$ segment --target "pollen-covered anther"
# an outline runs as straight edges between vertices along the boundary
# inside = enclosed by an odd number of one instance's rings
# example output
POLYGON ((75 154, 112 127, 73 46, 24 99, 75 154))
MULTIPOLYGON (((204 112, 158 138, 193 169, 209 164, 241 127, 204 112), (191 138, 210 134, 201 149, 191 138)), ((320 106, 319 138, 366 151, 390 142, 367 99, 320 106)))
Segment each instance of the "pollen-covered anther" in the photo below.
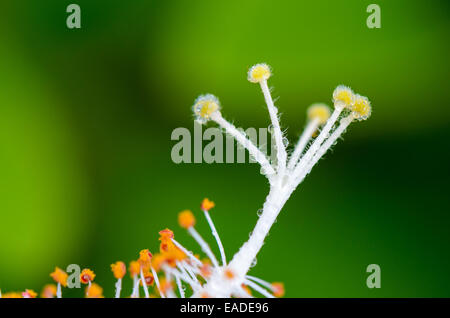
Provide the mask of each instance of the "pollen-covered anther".
POLYGON ((309 120, 317 120, 319 125, 322 125, 326 123, 331 114, 330 109, 328 106, 322 103, 315 103, 317 104, 313 104, 308 108, 307 113, 307 115, 309 120))
POLYGON ((55 270, 50 275, 54 280, 56 282, 60 284, 65 287, 67 286, 67 282, 68 274, 58 267, 55 267, 55 270))
POLYGON ((362 96, 360 95, 356 95, 355 97, 355 101, 351 108, 352 114, 354 118, 355 119, 360 121, 365 120, 370 117, 371 113, 371 106, 370 102, 367 97, 362 96))
POLYGON ((204 198, 202 202, 200 208, 204 211, 208 211, 216 206, 215 205, 215 204, 212 200, 211 202, 208 198, 204 198))
POLYGON ((162 230, 159 232, 160 236, 160 240, 170 239, 174 238, 174 234, 173 231, 167 228, 163 230, 162 230))
POLYGON ((251 296, 252 295, 252 291, 248 286, 243 283, 241 286, 246 293, 251 296))
POLYGON ((272 283, 272 291, 274 296, 277 297, 283 297, 285 293, 285 291, 284 284, 280 282, 276 282, 272 283))
POLYGON ((201 95, 196 99, 192 108, 194 114, 196 118, 196 121, 202 124, 206 123, 210 118, 213 113, 220 110, 220 104, 218 98, 211 94, 207 94, 205 95, 201 95))
POLYGON ((83 269, 80 275, 80 281, 84 284, 88 284, 88 283, 93 281, 96 275, 95 274, 92 270, 88 269, 83 269))
POLYGON ((0 298, 23 298, 22 293, 18 292, 8 292, 1 295, 3 296, 0 298))
POLYGON ((30 289, 26 289, 25 292, 22 293, 22 297, 25 298, 35 298, 37 297, 37 293, 34 291, 30 289))
POLYGON ((52 284, 49 284, 45 285, 41 293, 41 298, 53 298, 55 297, 57 292, 57 288, 56 285, 52 284))
MULTIPOLYGON (((147 286, 149 286, 153 285, 154 281, 154 277, 152 273, 151 272, 148 272, 144 273, 144 279, 147 286)), ((140 283, 141 287, 142 285, 142 280, 140 283)))
POLYGON ((159 232, 160 236, 159 240, 161 241, 160 248, 160 252, 163 253, 168 252, 169 250, 174 248, 174 244, 172 240, 174 237, 173 231, 171 231, 171 230, 167 228, 159 232))
POLYGON ((139 274, 140 269, 140 265, 138 261, 131 261, 129 265, 129 270, 131 278, 132 277, 134 277, 139 274))
POLYGON ((125 276, 126 272, 126 266, 124 262, 119 261, 115 262, 117 263, 111 264, 111 269, 116 279, 121 279, 125 276))
POLYGON ((140 255, 138 261, 141 267, 144 271, 149 269, 150 268, 151 260, 153 256, 152 253, 147 249, 143 249, 145 250, 141 250, 139 254, 140 255))
POLYGON ((178 222, 181 227, 187 229, 195 225, 196 221, 196 220, 193 214, 190 210, 185 210, 181 212, 180 212, 178 216, 178 222))
POLYGON ((157 254, 152 258, 151 262, 151 266, 155 271, 159 271, 164 263, 166 262, 166 257, 162 254, 157 254))
POLYGON ((212 269, 211 264, 203 262, 199 269, 202 276, 206 278, 208 278, 210 277, 212 273, 212 269))
POLYGON ((248 80, 253 83, 258 83, 265 80, 269 79, 271 75, 271 71, 269 66, 267 64, 261 63, 262 64, 257 64, 251 67, 248 72, 248 80))
POLYGON ((234 279, 236 275, 235 275, 234 271, 229 268, 228 268, 224 270, 224 275, 226 279, 230 280, 234 279))
POLYGON ((160 288, 161 290, 164 294, 171 290, 173 290, 173 285, 172 281, 168 280, 164 278, 163 277, 160 281, 160 288))
POLYGON ((355 95, 352 90, 348 87, 343 85, 339 85, 334 91, 333 94, 333 100, 335 107, 350 108, 353 104, 355 100, 355 95))
POLYGON ((89 298, 104 298, 103 293, 103 288, 98 285, 99 284, 93 283, 92 284, 92 285, 87 287, 86 290, 86 297, 89 298))

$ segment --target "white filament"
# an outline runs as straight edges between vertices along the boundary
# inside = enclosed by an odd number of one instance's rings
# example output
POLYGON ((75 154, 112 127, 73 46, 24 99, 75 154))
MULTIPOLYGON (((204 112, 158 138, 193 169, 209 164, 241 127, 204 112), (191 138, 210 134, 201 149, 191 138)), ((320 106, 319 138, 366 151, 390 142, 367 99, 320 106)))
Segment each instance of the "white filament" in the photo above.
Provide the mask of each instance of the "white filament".
POLYGON ((212 252, 209 246, 206 242, 195 229, 194 227, 190 227, 189 229, 188 227, 188 231, 194 239, 195 239, 202 249, 207 255, 212 262, 215 267, 219 267, 218 261, 212 252))
POLYGON ((208 211, 207 210, 203 210, 205 216, 212 231, 212 233, 216 240, 221 255, 222 263, 223 266, 226 266, 226 258, 224 248, 221 241, 218 233, 210 216, 208 211))

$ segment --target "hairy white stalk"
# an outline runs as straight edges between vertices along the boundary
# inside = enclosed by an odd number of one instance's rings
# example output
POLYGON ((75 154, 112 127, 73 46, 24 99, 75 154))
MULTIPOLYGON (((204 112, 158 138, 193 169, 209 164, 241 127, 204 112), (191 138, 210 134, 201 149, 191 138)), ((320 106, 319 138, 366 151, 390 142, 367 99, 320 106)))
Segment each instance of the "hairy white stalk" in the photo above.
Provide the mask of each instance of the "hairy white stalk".
POLYGON ((244 277, 249 270, 253 261, 264 243, 264 240, 286 201, 292 192, 285 192, 286 188, 272 187, 263 206, 263 211, 255 226, 249 239, 234 256, 230 264, 231 267, 239 277, 244 277))
POLYGON ((305 154, 300 160, 293 172, 293 178, 296 179, 298 175, 300 175, 307 165, 312 158, 319 149, 321 145, 328 136, 331 130, 335 124, 339 117, 343 109, 342 107, 335 107, 334 111, 326 123, 319 135, 312 144, 311 146, 305 154))
POLYGON ((208 211, 207 210, 203 210, 205 217, 212 231, 212 233, 216 240, 217 244, 218 245, 222 261, 222 265, 225 266, 227 262, 226 263, 226 258, 224 248, 220 239, 219 235, 211 218, 208 211))
POLYGON ((341 119, 340 124, 333 132, 331 135, 322 145, 311 160, 298 178, 297 182, 302 182, 304 178, 308 175, 313 167, 320 159, 345 131, 350 124, 354 119, 352 115, 351 115, 341 119))
POLYGON ((220 112, 216 111, 211 115, 211 119, 217 123, 221 127, 230 135, 234 137, 236 141, 248 150, 253 159, 261 165, 263 173, 268 177, 276 173, 265 154, 256 146, 240 131, 232 124, 223 118, 220 112))
MULTIPOLYGON (((283 138, 281 128, 279 122, 278 115, 278 111, 274 104, 270 91, 267 84, 267 80, 261 80, 260 84, 268 109, 274 133, 277 161, 277 171, 278 175, 284 175, 286 167, 287 154, 286 151, 285 146, 283 142, 283 138)), ((283 180, 281 178, 280 182, 283 180)))
POLYGON ((123 279, 119 278, 116 283, 115 286, 115 298, 120 298, 120 296, 122 285, 122 280, 123 279))
POLYGON ((217 260, 215 256, 212 252, 209 246, 206 242, 195 229, 194 227, 191 227, 187 229, 190 235, 195 239, 205 253, 209 258, 215 267, 219 267, 218 261, 217 260))
POLYGON ((314 120, 309 121, 301 136, 300 137, 298 142, 290 158, 287 168, 289 170, 293 169, 297 163, 306 146, 314 133, 318 128, 319 124, 319 119, 317 118, 312 119, 314 120))

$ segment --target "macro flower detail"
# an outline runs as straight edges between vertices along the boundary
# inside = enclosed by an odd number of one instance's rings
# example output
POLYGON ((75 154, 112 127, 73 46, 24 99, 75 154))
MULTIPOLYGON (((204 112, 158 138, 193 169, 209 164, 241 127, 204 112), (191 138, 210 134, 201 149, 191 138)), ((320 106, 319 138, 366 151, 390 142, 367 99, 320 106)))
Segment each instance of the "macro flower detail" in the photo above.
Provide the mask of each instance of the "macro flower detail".
POLYGON ((207 198, 203 199, 203 200, 201 204, 201 210, 205 210, 208 211, 213 208, 215 207, 215 203, 211 201, 207 198))
POLYGON ((125 263, 119 261, 111 265, 111 269, 116 279, 121 279, 125 276, 126 272, 126 267, 125 263))
POLYGON ((248 80, 253 83, 258 83, 262 81, 264 81, 270 78, 271 74, 271 72, 270 67, 266 64, 261 63, 263 64, 257 64, 250 68, 248 72, 248 80))
POLYGON ((35 298, 37 297, 37 293, 34 291, 30 289, 26 289, 25 292, 22 293, 22 297, 25 298, 35 298))
POLYGON ((187 229, 195 225, 196 220, 193 214, 190 210, 185 210, 181 212, 180 212, 178 216, 178 222, 181 227, 187 229))
POLYGON ((42 290, 40 297, 43 298, 52 298, 56 297, 57 289, 56 285, 52 284, 46 284, 42 290))
POLYGON ((126 272, 126 266, 124 262, 119 261, 115 262, 117 263, 111 264, 111 269, 115 278, 117 279, 115 286, 116 289, 115 298, 120 298, 120 296, 122 285, 122 278, 125 276, 126 272))
POLYGON ((194 114, 197 122, 203 124, 207 122, 214 113, 220 110, 220 105, 219 100, 215 96, 211 94, 202 95, 197 98, 194 104, 193 109, 194 114))
POLYGON ((62 293, 61 286, 66 287, 67 285, 68 274, 64 271, 58 267, 55 267, 55 270, 50 275, 57 284, 57 289, 56 294, 57 298, 61 298, 62 297, 62 293))
POLYGON ((86 284, 87 284, 91 283, 94 279, 96 275, 95 274, 92 270, 88 269, 83 269, 80 275, 80 279, 81 283, 86 284))
MULTIPOLYGON (((183 210, 178 215, 178 223, 195 241, 206 258, 202 258, 186 248, 175 239, 174 232, 167 228, 159 232, 159 251, 153 255, 148 248, 141 250, 137 259, 130 262, 128 270, 133 281, 130 297, 138 298, 142 289, 146 298, 152 297, 156 294, 163 298, 182 297, 252 297, 257 296, 272 297, 282 297, 285 293, 284 285, 279 282, 270 282, 248 274, 271 228, 288 199, 317 163, 336 142, 353 122, 368 119, 371 114, 371 104, 368 98, 354 93, 349 87, 342 85, 337 86, 332 95, 334 110, 323 104, 312 104, 307 111, 308 121, 293 150, 288 152, 284 134, 281 128, 278 111, 270 92, 267 81, 273 75, 268 64, 257 64, 248 71, 248 81, 259 84, 265 101, 271 122, 273 139, 275 144, 276 160, 271 160, 241 131, 223 117, 218 99, 210 94, 198 96, 192 109, 196 120, 201 123, 214 122, 239 143, 261 167, 261 173, 268 179, 269 191, 258 218, 249 238, 231 258, 227 260, 226 253, 218 232, 209 212, 216 204, 205 197, 200 205, 200 212, 205 218, 214 238, 218 252, 215 253, 203 236, 196 229, 195 211, 183 210)), ((47 285, 42 292, 41 297, 61 297, 61 286, 67 286, 67 274, 56 266, 54 273, 49 274, 58 285, 47 285)), ((80 276, 81 282, 88 284, 84 295, 89 298, 103 298, 103 288, 93 282, 95 275, 90 269, 84 269, 80 276)), ((115 298, 121 297, 122 280, 125 276, 126 270, 125 264, 119 261, 111 265, 112 273, 117 280, 115 298)), ((38 296, 31 290, 27 290, 23 293, 5 293, 2 297, 13 297, 38 296)), ((220 206, 214 212, 220 213, 220 206)))
POLYGON ((86 298, 104 298, 103 293, 103 288, 98 285, 99 284, 93 283, 91 285, 86 287, 86 298))
POLYGON ((308 119, 311 121, 317 121, 317 125, 322 125, 326 123, 331 114, 330 109, 327 105, 321 103, 317 103, 310 106, 307 111, 308 119))

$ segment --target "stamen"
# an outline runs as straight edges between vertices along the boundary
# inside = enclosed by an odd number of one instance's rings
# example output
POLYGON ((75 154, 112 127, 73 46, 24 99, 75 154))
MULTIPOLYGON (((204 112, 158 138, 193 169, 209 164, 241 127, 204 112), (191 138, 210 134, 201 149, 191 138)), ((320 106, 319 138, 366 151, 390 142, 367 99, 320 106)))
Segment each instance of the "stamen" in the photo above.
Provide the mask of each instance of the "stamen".
POLYGON ((261 285, 269 289, 272 289, 272 284, 264 280, 254 276, 246 275, 245 277, 248 279, 260 284, 261 285))
POLYGON ((226 266, 226 258, 224 248, 219 235, 211 218, 209 214, 209 209, 213 207, 214 207, 214 203, 205 198, 203 201, 202 205, 204 214, 212 231, 212 233, 216 240, 221 255, 222 263, 223 266, 226 266))
POLYGON ((214 265, 215 267, 219 267, 218 261, 217 260, 215 256, 212 252, 209 246, 195 229, 194 227, 190 227, 189 229, 188 227, 188 233, 195 239, 202 249, 207 255, 210 259, 214 265))
POLYGON ((249 286, 255 290, 259 293, 268 298, 273 298, 275 297, 271 294, 265 289, 261 287, 252 281, 250 280, 245 280, 245 284, 249 286))
POLYGON ((185 298, 185 294, 180 278, 177 276, 175 276, 175 278, 178 288, 180 295, 181 298, 185 298))
POLYGON ((139 286, 140 280, 136 274, 134 277, 133 275, 133 288, 132 293, 130 297, 133 298, 139 298, 139 286))
POLYGON ((173 238, 172 237, 172 241, 176 247, 177 247, 184 253, 193 261, 199 265, 200 265, 201 267, 202 263, 199 259, 194 256, 192 252, 188 250, 184 247, 178 242, 173 238))
POLYGON ((149 294, 148 289, 145 278, 143 270, 143 269, 141 266, 140 273, 140 279, 142 283, 143 288, 144 290, 145 298, 149 298, 149 294))
POLYGON ((152 266, 151 269, 151 270, 155 280, 155 283, 160 294, 161 298, 165 298, 165 296, 161 289, 160 283, 156 272, 153 268, 152 266))

